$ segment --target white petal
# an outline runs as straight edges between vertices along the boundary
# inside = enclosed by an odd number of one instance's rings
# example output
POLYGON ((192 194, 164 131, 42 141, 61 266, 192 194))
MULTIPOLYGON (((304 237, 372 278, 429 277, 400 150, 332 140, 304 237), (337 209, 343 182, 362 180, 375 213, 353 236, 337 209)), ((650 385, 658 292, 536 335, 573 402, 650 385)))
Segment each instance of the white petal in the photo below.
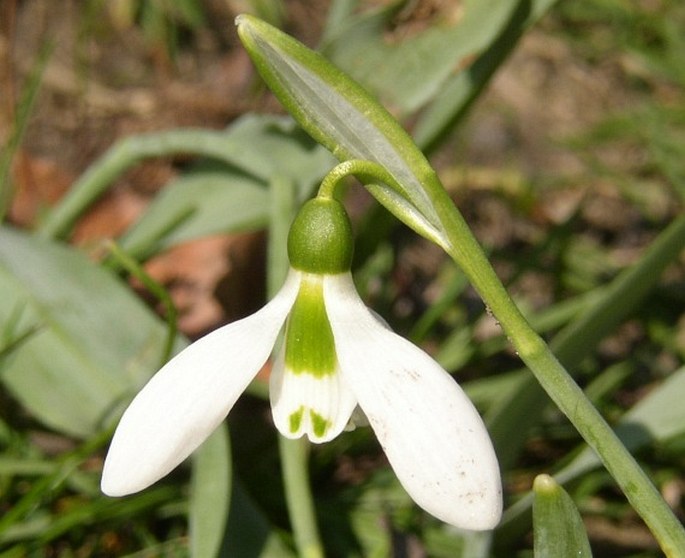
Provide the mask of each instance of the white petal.
POLYGON ((498 464, 487 430, 474 406, 452 378, 432 359, 417 347, 385 328, 364 305, 357 294, 350 273, 327 277, 324 286, 324 296, 343 376, 350 386, 376 434, 399 480, 416 503, 440 520, 465 529, 481 530, 492 529, 500 521, 502 505, 501 484, 498 464))
POLYGON ((356 399, 344 381, 338 368, 334 373, 318 377, 306 372, 295 373, 284 366, 284 351, 280 352, 272 370, 270 380, 270 394, 272 410, 275 425, 284 437, 295 439, 305 434, 311 442, 320 443, 330 441, 346 429, 356 405, 356 399))
POLYGON ((280 330, 296 296, 300 279, 300 273, 292 270, 284 286, 274 299, 258 312, 244 319, 218 329, 190 345, 166 364, 143 388, 124 413, 115 433, 105 462, 101 484, 102 491, 111 496, 122 496, 144 489, 171 471, 201 444, 226 416, 238 398, 268 358, 280 330))

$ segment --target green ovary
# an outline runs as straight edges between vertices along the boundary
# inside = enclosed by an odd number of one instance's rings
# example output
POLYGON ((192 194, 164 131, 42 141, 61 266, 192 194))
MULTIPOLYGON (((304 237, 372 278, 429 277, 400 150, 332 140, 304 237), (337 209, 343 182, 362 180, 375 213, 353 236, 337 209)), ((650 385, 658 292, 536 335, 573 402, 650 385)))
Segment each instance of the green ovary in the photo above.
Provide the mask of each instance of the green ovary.
POLYGON ((318 379, 335 373, 337 360, 333 335, 326 313, 323 295, 323 275, 304 273, 297 297, 290 314, 286 328, 285 351, 285 360, 286 370, 295 374, 308 373, 318 379))

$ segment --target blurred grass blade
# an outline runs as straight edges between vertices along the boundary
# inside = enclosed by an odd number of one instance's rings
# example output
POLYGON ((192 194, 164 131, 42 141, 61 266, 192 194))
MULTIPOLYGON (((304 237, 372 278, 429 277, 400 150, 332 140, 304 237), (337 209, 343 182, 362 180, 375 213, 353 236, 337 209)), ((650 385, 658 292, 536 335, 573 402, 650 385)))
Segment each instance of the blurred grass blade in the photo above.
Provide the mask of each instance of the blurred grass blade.
POLYGON ((533 0, 529 2, 518 2, 498 36, 490 38, 490 42, 485 51, 480 54, 473 63, 444 82, 430 104, 416 122, 413 135, 416 142, 422 149, 430 151, 464 114, 474 100, 478 97, 493 75, 511 53, 524 33, 554 4, 557 0, 533 0))
POLYGON ((158 194, 142 216, 125 234, 120 240, 121 247, 137 258, 144 258, 155 252, 186 241, 213 234, 251 230, 264 227, 268 219, 268 186, 272 178, 277 176, 292 182, 297 200, 304 200, 334 161, 328 152, 305 135, 290 118, 248 115, 235 122, 226 132, 232 143, 241 147, 240 167, 215 161, 203 161, 170 183, 158 194))
MULTIPOLYGON (((605 289, 603 297, 572 322, 553 339, 551 345, 561 362, 572 370, 587 355, 593 351, 599 341, 611 332, 635 310, 657 283, 664 269, 679 256, 685 243, 685 215, 682 215, 669 225, 650 246, 638 262, 618 275, 605 289)), ((529 376, 496 408, 490 410, 486 418, 502 466, 506 468, 516 461, 531 426, 537 424, 549 401, 534 377, 529 376)))
POLYGON ((206 23, 204 9, 202 3, 198 0, 178 0, 174 3, 168 5, 174 9, 177 16, 182 22, 193 28, 197 28, 206 23))
POLYGON ((149 275, 138 262, 123 250, 115 242, 110 242, 109 247, 110 253, 116 262, 130 273, 134 277, 161 303, 164 308, 166 322, 168 327, 166 340, 159 363, 159 369, 173 356, 173 351, 178 332, 177 316, 178 312, 170 295, 166 289, 149 275))
POLYGON ((3 328, 0 334, 0 375, 2 368, 2 362, 14 351, 15 351, 26 341, 41 328, 38 324, 29 325, 19 329, 18 325, 20 322, 23 311, 23 305, 18 305, 13 311, 9 312, 5 320, 2 325, 3 328))
MULTIPOLYGON (((100 498, 74 505, 67 509, 12 525, 0 535, 0 544, 23 541, 32 551, 23 556, 45 556, 45 548, 48 543, 56 539, 104 522, 132 522, 140 520, 171 501, 181 499, 178 491, 168 486, 152 487, 145 491, 122 500, 100 498)), ((54 497, 54 493, 47 489, 45 497, 54 497)))
POLYGON ((548 475, 538 475, 534 482, 535 499, 533 506, 534 536, 534 558, 554 558, 565 557, 590 558, 592 554, 583 523, 576 507, 572 500, 564 490, 548 475))
POLYGON ((111 431, 103 430, 75 449, 62 455, 57 461, 52 463, 52 467, 44 472, 38 481, 33 483, 30 488, 0 519, 0 542, 12 528, 22 523, 23 519, 39 506, 42 501, 59 493, 69 478, 80 474, 78 469, 87 458, 96 450, 100 448, 111 435, 111 431))
POLYGON ((435 236, 442 234, 442 226, 430 197, 432 192, 442 189, 435 172, 408 135, 387 111, 356 83, 321 56, 287 35, 251 16, 241 15, 236 19, 239 36, 261 75, 285 107, 311 136, 327 148, 341 161, 356 160, 370 161, 384 167, 404 190, 400 192, 388 191, 397 205, 403 204, 404 212, 419 212, 425 228, 435 230, 435 236))
POLYGON ((517 0, 467 0, 460 2, 445 2, 425 19, 411 11, 411 3, 392 3, 388 8, 369 11, 346 18, 343 24, 327 33, 323 51, 334 63, 349 72, 353 78, 366 86, 386 104, 404 114, 415 111, 438 95, 455 70, 463 68, 492 44, 519 5, 530 3, 517 0))
POLYGON ((0 222, 3 221, 11 203, 13 195, 10 177, 10 172, 13 159, 21 143, 32 110, 39 91, 44 71, 53 49, 53 43, 47 43, 43 46, 27 80, 23 87, 21 97, 15 112, 13 125, 6 144, 0 153, 0 222))
POLYGON ((155 253, 183 242, 214 234, 245 231, 263 227, 266 221, 265 208, 268 194, 257 179, 230 168, 213 168, 205 170, 200 169, 188 172, 166 185, 142 216, 120 240, 121 247, 137 259, 144 259, 155 253))
POLYGON ((191 555, 195 558, 214 558, 218 556, 225 537, 231 496, 231 465, 228 429, 224 423, 205 441, 193 457, 193 463, 189 509, 191 555))
MULTIPOLYGON (((65 237, 78 217, 111 186, 123 172, 147 158, 175 156, 181 154, 192 155, 221 162, 229 166, 237 174, 243 173, 266 184, 275 174, 284 174, 296 183, 301 192, 308 191, 331 165, 330 155, 317 146, 299 130, 289 118, 246 116, 233 123, 227 130, 221 132, 197 129, 182 129, 127 137, 115 144, 80 177, 60 203, 50 212, 37 231, 42 238, 65 237)), ((161 224, 157 223, 160 219, 159 210, 153 215, 155 223, 146 222, 144 237, 150 236, 149 229, 166 230, 170 221, 186 215, 186 211, 163 216, 161 224)), ((203 227, 194 219, 185 225, 196 230, 185 233, 187 237, 203 227)), ((174 201, 169 209, 177 210, 187 199, 174 201)), ((209 226, 217 227, 216 216, 210 213, 213 221, 209 226)), ((125 243, 124 249, 131 249, 125 243)))

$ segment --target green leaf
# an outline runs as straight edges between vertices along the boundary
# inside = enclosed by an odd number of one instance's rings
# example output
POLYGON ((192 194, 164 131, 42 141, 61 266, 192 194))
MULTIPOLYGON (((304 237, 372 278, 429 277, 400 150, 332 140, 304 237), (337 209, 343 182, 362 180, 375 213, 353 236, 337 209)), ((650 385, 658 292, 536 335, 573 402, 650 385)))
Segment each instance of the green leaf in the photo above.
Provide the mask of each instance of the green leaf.
POLYGON ((590 547, 582 520, 574 503, 565 491, 549 475, 538 475, 534 482, 535 498, 533 506, 534 534, 534 558, 555 558, 567 556, 582 558, 592 556, 590 547))
POLYGON ((264 225, 268 196, 260 181, 229 168, 215 168, 190 171, 169 184, 160 192, 144 214, 121 239, 120 244, 123 249, 135 257, 144 257, 182 242, 213 234, 251 230, 264 225))
MULTIPOLYGON (((398 21, 397 5, 385 10, 369 12, 348 19, 336 29, 335 37, 329 33, 323 52, 337 64, 348 71, 355 79, 364 84, 385 103, 397 108, 404 113, 414 111, 438 94, 447 80, 454 74, 456 68, 464 68, 494 41, 520 2, 516 0, 466 0, 462 2, 446 3, 444 10, 418 32, 408 29, 403 33, 402 24, 392 32, 393 20, 398 21)), ((412 21, 406 28, 415 28, 423 22, 412 21)))
MULTIPOLYGON (((133 394, 157 368, 166 333, 164 324, 112 274, 96 265, 79 252, 57 244, 40 240, 9 228, 0 228, 0 323, 7 323, 20 310, 19 323, 14 326, 20 332, 36 327, 35 332, 0 362, 0 379, 8 389, 35 417, 51 427, 74 436, 88 436, 99 430, 118 404, 133 394)), ((185 342, 179 338, 177 349, 185 342)))
POLYGON ((233 487, 227 535, 221 550, 221 556, 231 557, 236 556, 245 556, 259 558, 291 558, 295 555, 285 544, 275 527, 269 522, 262 509, 258 507, 240 483, 235 481, 233 487))
MULTIPOLYGON (((431 149, 445 133, 451 130, 455 123, 467 110, 473 101, 477 98, 496 71, 503 63, 516 46, 521 37, 557 0, 533 0, 529 2, 516 2, 516 6, 496 37, 489 37, 489 44, 477 58, 465 68, 448 78, 434 95, 430 104, 419 117, 414 128, 414 139, 424 149, 431 149)), ((502 11, 508 9, 507 2, 501 2, 498 8, 502 11)))
POLYGON ((247 115, 240 119, 227 130, 223 141, 240 166, 208 160, 167 185, 158 195, 137 223, 132 226, 121 240, 120 245, 129 253, 140 257, 185 241, 213 234, 251 230, 262 227, 266 224, 269 210, 269 195, 267 187, 276 177, 293 183, 298 201, 306 198, 315 184, 330 167, 333 161, 329 153, 312 142, 295 124, 290 118, 247 115))
POLYGON ((203 446, 194 454, 189 507, 191 555, 195 558, 215 558, 219 553, 225 534, 231 497, 231 466, 228 430, 224 423, 201 445, 203 446))
MULTIPOLYGON (((237 121, 225 131, 216 131, 197 129, 180 129, 126 137, 115 144, 77 180, 64 198, 52 209, 38 229, 38 234, 45 238, 64 237, 81 214, 110 187, 121 174, 141 161, 149 158, 174 156, 179 154, 190 155, 222 162, 235 170, 260 180, 266 184, 275 176, 281 176, 293 180, 302 196, 307 194, 315 183, 332 164, 330 155, 314 143, 286 117, 270 117, 246 116, 237 121)), ((174 220, 188 216, 185 212, 174 216, 174 220)))
POLYGON ((291 118, 283 116, 269 116, 248 114, 240 118, 225 131, 220 149, 230 154, 230 158, 223 159, 232 163, 237 168, 259 179, 265 184, 277 176, 292 180, 297 187, 298 194, 302 199, 307 196, 315 180, 319 180, 333 164, 331 156, 298 128, 291 118))

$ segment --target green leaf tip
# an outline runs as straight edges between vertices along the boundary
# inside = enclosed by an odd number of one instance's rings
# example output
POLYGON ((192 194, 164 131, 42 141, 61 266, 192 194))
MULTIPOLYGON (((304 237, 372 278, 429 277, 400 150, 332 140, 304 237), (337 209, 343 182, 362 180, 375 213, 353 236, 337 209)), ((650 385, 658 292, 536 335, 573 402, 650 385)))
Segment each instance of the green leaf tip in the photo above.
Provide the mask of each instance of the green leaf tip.
POLYGON ((562 556, 572 556, 580 558, 590 558, 592 553, 582 519, 572 499, 558 483, 550 475, 542 474, 536 477, 533 484, 534 498, 533 510, 534 530, 534 558, 554 558, 562 556))
POLYGON ((559 486, 554 479, 550 475, 544 474, 539 474, 535 479, 533 484, 533 488, 536 494, 543 495, 552 495, 559 490, 559 486))

